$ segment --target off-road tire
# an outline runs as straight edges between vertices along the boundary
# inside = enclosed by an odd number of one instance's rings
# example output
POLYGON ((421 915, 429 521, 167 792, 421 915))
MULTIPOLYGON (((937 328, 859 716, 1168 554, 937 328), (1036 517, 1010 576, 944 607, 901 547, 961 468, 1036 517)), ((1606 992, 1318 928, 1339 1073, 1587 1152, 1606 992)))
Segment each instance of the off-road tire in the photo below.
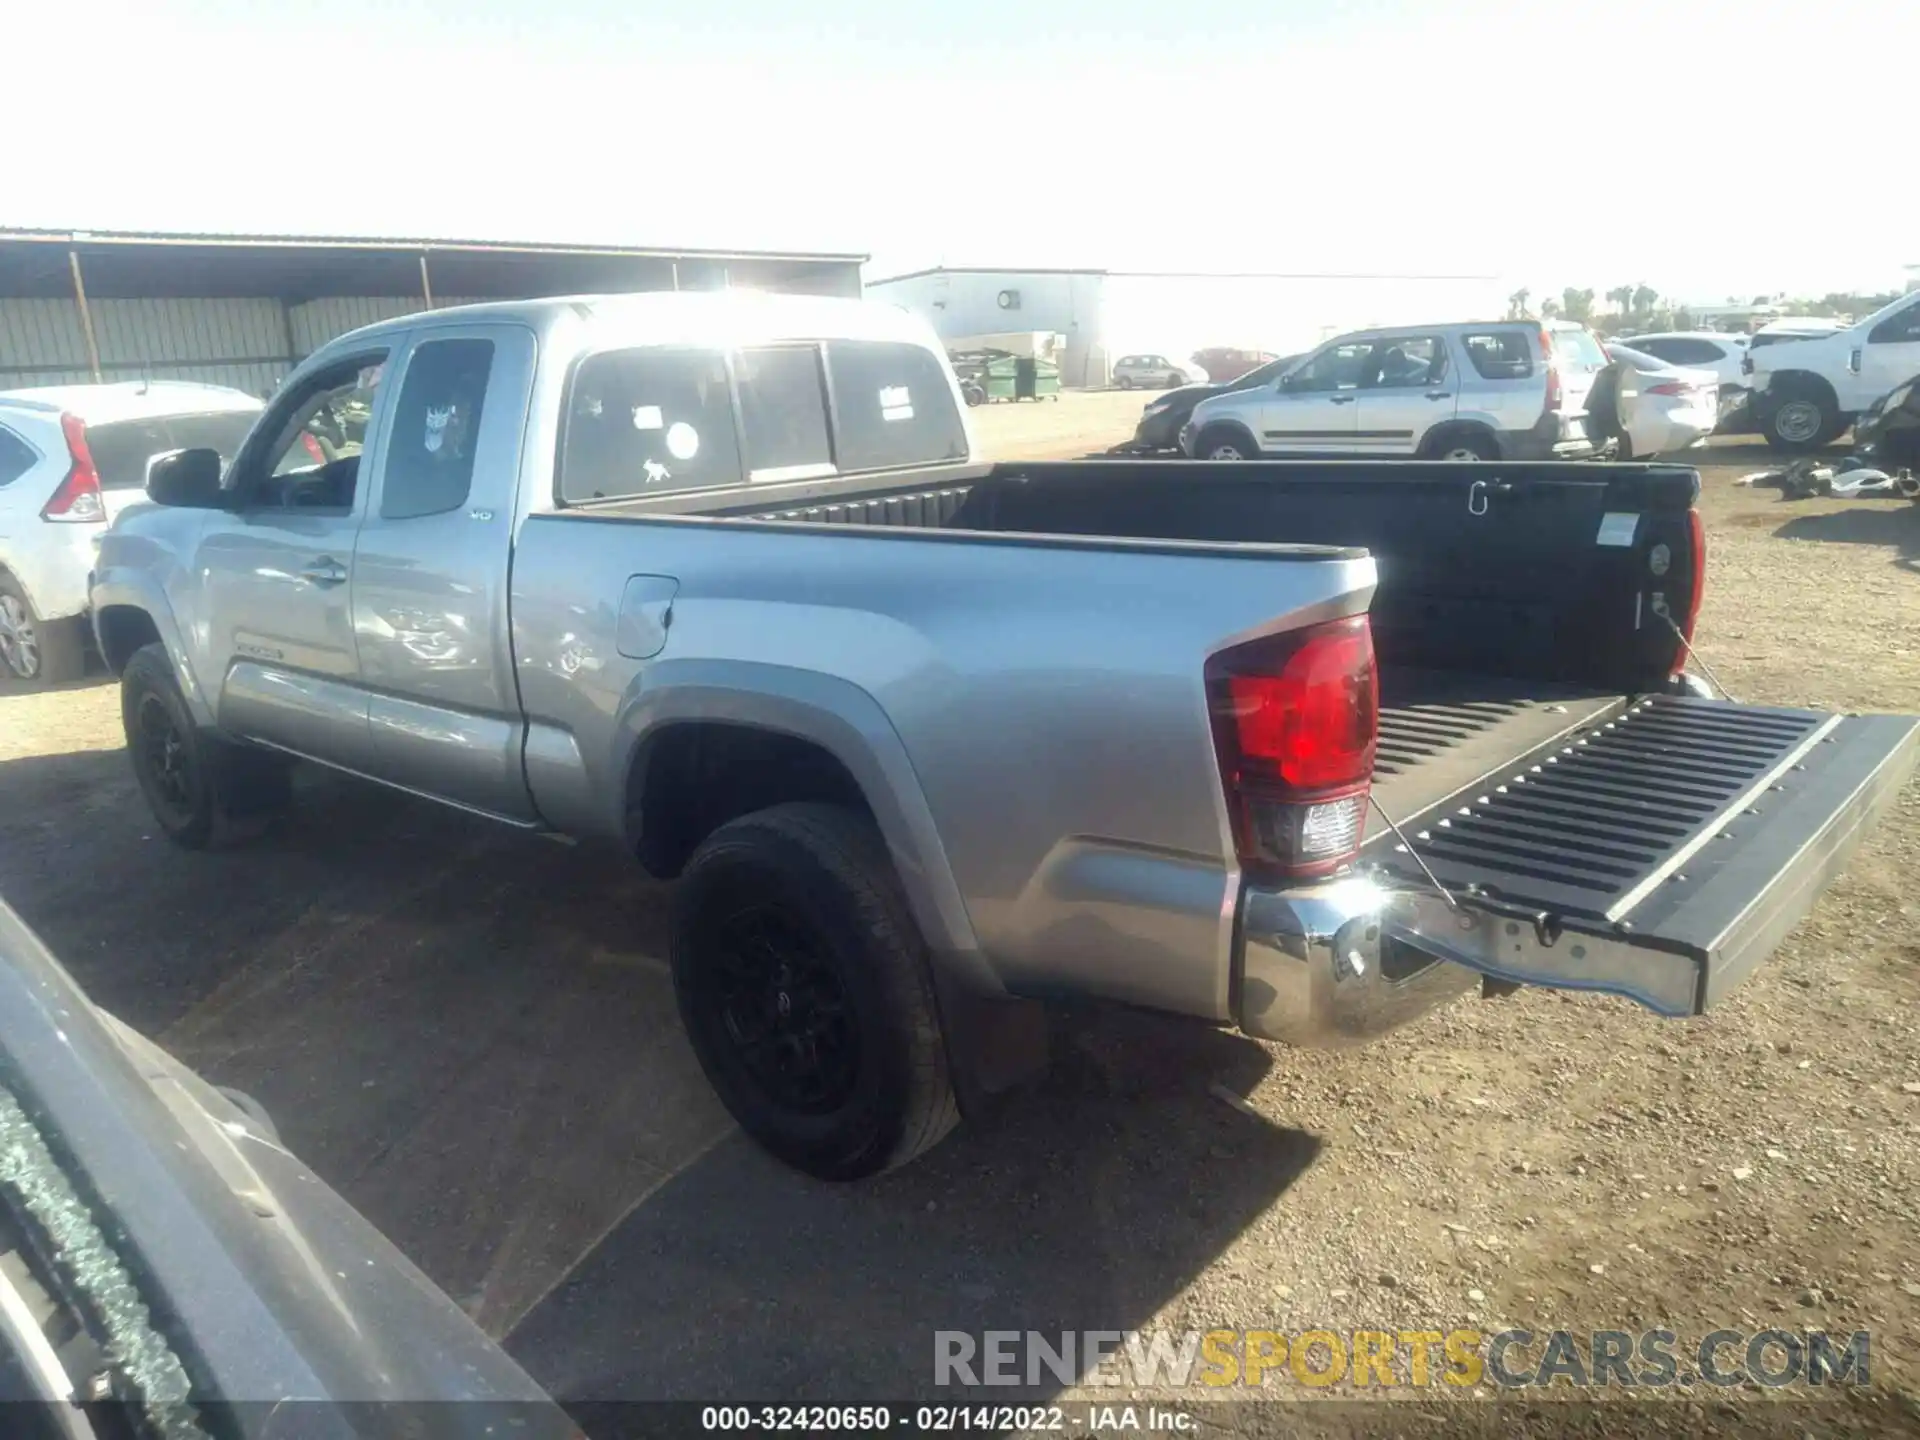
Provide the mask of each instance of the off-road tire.
POLYGON ((700 845, 678 882, 672 901, 671 960, 677 1003, 695 1053, 720 1099, 747 1134, 779 1160, 817 1178, 839 1182, 860 1179, 906 1163, 939 1142, 959 1121, 926 951, 882 839, 870 817, 844 807, 792 802, 750 814, 721 826, 700 845), (820 998, 825 988, 851 1042, 831 1047, 838 1056, 852 1055, 849 1078, 810 1110, 777 1094, 748 1055, 770 1048, 741 1037, 740 1012, 750 1009, 769 1026, 783 1024, 820 998), (811 972, 829 976, 832 987, 808 980, 805 997, 789 998, 785 979, 770 982, 777 995, 769 1007, 743 1003, 733 929, 750 910, 774 914, 811 972))
POLYGON ((252 837, 267 815, 286 804, 290 796, 290 763, 281 757, 233 743, 196 725, 183 697, 164 646, 154 642, 135 652, 121 672, 122 723, 135 778, 157 823, 166 837, 183 848, 197 850, 252 837), (164 764, 155 752, 164 749, 169 758, 164 764))

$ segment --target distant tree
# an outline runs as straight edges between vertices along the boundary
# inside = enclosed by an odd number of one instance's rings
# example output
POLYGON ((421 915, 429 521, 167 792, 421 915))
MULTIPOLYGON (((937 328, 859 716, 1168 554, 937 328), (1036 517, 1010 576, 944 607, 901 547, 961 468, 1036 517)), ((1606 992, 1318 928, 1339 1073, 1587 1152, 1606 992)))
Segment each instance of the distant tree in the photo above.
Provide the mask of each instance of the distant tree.
POLYGON ((1651 314, 1660 298, 1659 293, 1643 282, 1632 289, 1631 306, 1633 312, 1651 314))
POLYGON ((1531 293, 1529 288, 1523 286, 1508 297, 1508 307, 1507 318, 1511 320, 1519 320, 1531 318, 1529 303, 1531 293))
POLYGON ((1621 316, 1626 316, 1632 311, 1633 305, 1634 287, 1630 285, 1621 285, 1608 290, 1605 298, 1621 316))
POLYGON ((1696 321, 1691 311, 1683 306, 1679 306, 1672 311, 1670 324, 1672 329, 1682 331, 1692 330, 1696 328, 1696 321))
POLYGON ((1561 302, 1549 296, 1541 302, 1540 311, 1541 318, 1547 320, 1553 320, 1561 318, 1564 312, 1561 302))
POLYGON ((1580 289, 1565 287, 1562 293, 1561 303, 1562 311, 1567 319, 1582 323, 1589 322, 1593 317, 1593 309, 1595 298, 1595 292, 1592 288, 1580 289))

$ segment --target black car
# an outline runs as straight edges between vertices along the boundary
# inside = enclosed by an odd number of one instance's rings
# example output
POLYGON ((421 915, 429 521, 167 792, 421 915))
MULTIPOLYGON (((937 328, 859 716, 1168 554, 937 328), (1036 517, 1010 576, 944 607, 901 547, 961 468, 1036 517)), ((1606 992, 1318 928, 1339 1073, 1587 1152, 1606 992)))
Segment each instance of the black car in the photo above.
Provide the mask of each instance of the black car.
POLYGON ((1116 449, 1129 453, 1141 453, 1177 449, 1180 431, 1200 401, 1215 395, 1251 389, 1272 382, 1299 359, 1300 355, 1290 355, 1268 362, 1225 383, 1186 386, 1162 393, 1146 406, 1132 440, 1116 449))
POLYGON ((1853 427, 1854 452, 1877 468, 1892 472, 1901 469, 1920 469, 1920 375, 1916 375, 1884 396, 1855 420, 1853 427))

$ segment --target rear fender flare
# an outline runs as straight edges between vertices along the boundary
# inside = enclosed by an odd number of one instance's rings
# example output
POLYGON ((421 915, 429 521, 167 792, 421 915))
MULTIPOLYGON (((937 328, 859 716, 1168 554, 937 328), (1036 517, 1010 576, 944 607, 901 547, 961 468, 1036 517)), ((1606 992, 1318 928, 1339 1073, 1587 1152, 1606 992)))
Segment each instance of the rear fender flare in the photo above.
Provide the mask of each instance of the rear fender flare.
MULTIPOLYGON (((989 996, 1006 993, 981 951, 931 811, 906 748, 877 699, 853 683, 815 672, 757 662, 690 659, 658 661, 626 694, 616 720, 616 752, 608 773, 621 779, 609 802, 624 807, 627 778, 647 739, 666 725, 687 721, 730 723, 776 731, 815 743, 839 760, 858 785, 881 831, 916 920, 932 952, 948 967, 952 977, 989 996)), ((624 834, 624 809, 613 825, 624 834)))

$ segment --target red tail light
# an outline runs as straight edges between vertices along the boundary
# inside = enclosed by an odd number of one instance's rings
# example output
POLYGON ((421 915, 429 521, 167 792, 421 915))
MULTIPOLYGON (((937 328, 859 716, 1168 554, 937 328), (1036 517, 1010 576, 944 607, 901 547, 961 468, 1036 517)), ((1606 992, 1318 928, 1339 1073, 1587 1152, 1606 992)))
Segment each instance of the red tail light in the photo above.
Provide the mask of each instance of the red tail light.
POLYGON ((69 523, 98 523, 106 520, 107 516, 98 473, 86 441, 84 422, 72 414, 62 414, 61 427, 72 459, 69 471, 41 511, 41 518, 47 521, 69 523))
POLYGON ((1363 837, 1378 731, 1377 672, 1368 619, 1360 616, 1325 623, 1225 652, 1209 662, 1207 680, 1217 751, 1240 863, 1248 872, 1285 877, 1322 876, 1353 860, 1363 837))
MULTIPOLYGON (((1689 510, 1689 525, 1693 555, 1690 592, 1686 599, 1682 630, 1690 646, 1692 642, 1703 598, 1707 556, 1705 530, 1700 510, 1689 510)), ((1684 653, 1678 659, 1682 664, 1686 657, 1684 653)))

